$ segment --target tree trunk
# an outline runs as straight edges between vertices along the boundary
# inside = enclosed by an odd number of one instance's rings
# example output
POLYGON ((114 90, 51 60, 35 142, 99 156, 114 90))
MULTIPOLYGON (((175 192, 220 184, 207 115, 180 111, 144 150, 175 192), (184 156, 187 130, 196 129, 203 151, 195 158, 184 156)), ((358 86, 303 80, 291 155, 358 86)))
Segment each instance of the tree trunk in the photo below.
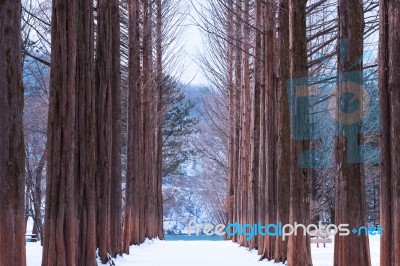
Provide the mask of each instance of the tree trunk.
POLYGON ((163 28, 162 7, 162 0, 157 0, 156 3, 156 33, 157 37, 156 42, 156 76, 157 80, 156 82, 157 90, 156 88, 157 106, 156 115, 157 119, 156 134, 156 141, 155 150, 156 162, 155 169, 157 169, 156 180, 156 192, 155 190, 156 198, 156 234, 160 239, 164 239, 163 226, 163 209, 162 186, 163 173, 162 169, 162 160, 163 156, 162 151, 163 139, 162 134, 163 116, 162 112, 163 108, 162 98, 163 90, 163 62, 162 64, 163 55, 162 42, 163 44, 162 32, 163 28))
POLYGON ((229 137, 228 160, 228 175, 229 183, 228 208, 228 223, 234 223, 235 203, 235 192, 236 178, 234 174, 235 172, 235 133, 236 132, 235 125, 235 108, 234 101, 235 97, 234 88, 235 90, 233 77, 234 75, 234 59, 233 34, 234 26, 231 18, 233 17, 233 0, 228 0, 228 10, 226 19, 228 24, 227 27, 228 40, 227 43, 227 54, 228 76, 227 86, 229 102, 229 137))
MULTIPOLYGON (((235 7, 235 52, 235 104, 235 114, 236 132, 235 163, 234 165, 235 169, 236 182, 235 197, 235 210, 236 212, 234 220, 236 222, 243 223, 242 218, 242 206, 241 202, 242 198, 242 188, 243 186, 241 172, 241 157, 242 149, 241 151, 242 133, 241 128, 242 118, 241 113, 242 107, 241 103, 242 79, 242 54, 241 47, 243 39, 242 34, 242 1, 236 0, 235 7)), ((241 238, 235 234, 235 241, 239 243, 239 244, 243 244, 243 234, 241 238)))
POLYGON ((48 142, 48 159, 47 176, 45 230, 43 245, 43 254, 42 265, 47 266, 57 265, 61 266, 72 265, 78 265, 76 258, 76 215, 75 192, 76 150, 76 100, 77 88, 76 84, 77 48, 77 13, 77 0, 54 0, 52 10, 52 46, 50 82, 51 86, 49 103, 48 142))
MULTIPOLYGON (((275 150, 276 143, 275 124, 275 102, 276 80, 275 62, 276 60, 275 46, 276 39, 275 22, 276 12, 275 14, 276 7, 273 0, 267 0, 264 17, 265 31, 264 30, 265 38, 265 48, 265 73, 264 77, 265 81, 265 91, 264 98, 260 99, 264 102, 264 109, 265 115, 264 119, 265 129, 265 134, 264 138, 265 144, 265 176, 261 176, 265 178, 266 211, 264 220, 266 225, 275 223, 276 219, 276 183, 275 160, 276 155, 275 150)), ((274 259, 275 245, 275 237, 273 236, 267 235, 264 240, 264 252, 263 256, 269 260, 274 259)))
MULTIPOLYGON (((250 64, 249 60, 250 46, 250 32, 249 28, 250 18, 249 10, 250 6, 249 0, 245 0, 243 8, 243 40, 242 59, 243 61, 241 70, 243 71, 241 93, 241 113, 242 117, 241 134, 241 158, 240 162, 242 186, 241 203, 241 216, 244 224, 248 223, 252 224, 256 221, 252 221, 251 216, 252 216, 251 211, 255 211, 249 206, 249 199, 251 196, 252 191, 250 189, 250 176, 251 172, 250 165, 250 151, 251 113, 250 90, 250 64)), ((251 241, 243 239, 242 245, 248 246, 254 246, 256 237, 255 235, 251 241)))
POLYGON ((94 44, 93 5, 92 1, 78 0, 78 16, 77 20, 79 24, 77 35, 77 41, 76 92, 76 139, 77 143, 76 158, 77 162, 76 183, 76 200, 78 228, 77 229, 77 254, 76 261, 77 265, 96 265, 96 186, 96 98, 96 93, 94 85, 94 44))
POLYGON ((42 240, 43 238, 43 232, 42 215, 41 211, 42 197, 42 178, 44 167, 45 169, 47 154, 47 143, 38 165, 35 171, 34 195, 33 198, 34 202, 33 203, 34 212, 35 216, 33 217, 34 221, 34 224, 32 234, 34 234, 39 235, 39 239, 42 240))
POLYGON ((124 231, 124 241, 123 252, 129 254, 129 246, 132 244, 140 244, 140 202, 139 193, 141 189, 139 186, 139 178, 141 174, 141 169, 139 163, 139 141, 142 134, 140 133, 141 109, 140 69, 140 43, 139 20, 139 1, 135 0, 130 0, 128 3, 129 24, 128 28, 129 42, 129 53, 128 72, 129 76, 128 103, 128 120, 127 143, 127 172, 126 199, 125 208, 124 231))
MULTIPOLYGON (((258 220, 265 224, 266 220, 266 213, 267 209, 266 198, 266 151, 266 136, 267 136, 265 120, 266 120, 265 106, 266 88, 266 53, 267 50, 265 48, 266 44, 266 40, 265 31, 266 33, 265 14, 266 4, 262 1, 257 5, 260 10, 256 12, 259 13, 259 19, 261 35, 260 38, 260 51, 259 51, 261 63, 259 73, 259 77, 257 77, 259 80, 259 107, 260 117, 258 122, 260 125, 259 145, 260 144, 258 156, 258 161, 259 165, 258 172, 259 179, 258 180, 258 220)), ((266 237, 261 237, 261 235, 258 239, 258 254, 264 257, 265 251, 265 245, 267 245, 266 237)))
POLYGON ((50 103, 49 110, 46 209, 43 244, 43 254, 42 265, 96 265, 96 221, 95 186, 96 147, 95 108, 96 99, 93 84, 94 65, 93 52, 93 6, 92 1, 73 1, 53 0, 52 27, 52 53, 50 103))
MULTIPOLYGON (((252 102, 252 142, 251 159, 250 194, 249 207, 252 208, 252 224, 259 222, 257 221, 262 221, 262 217, 259 213, 260 202, 259 201, 259 181, 260 177, 259 173, 260 161, 260 144, 261 114, 261 91, 263 88, 263 57, 264 53, 262 45, 263 45, 262 39, 263 24, 262 15, 263 3, 260 1, 256 1, 256 28, 257 30, 255 38, 254 80, 254 92, 252 102)), ((262 238, 261 236, 258 236, 249 248, 251 249, 261 247, 260 243, 262 238)), ((261 253, 260 248, 258 253, 261 253)))
POLYGON ((151 19, 152 15, 152 0, 143 0, 143 41, 142 45, 143 55, 143 84, 142 88, 143 92, 142 96, 143 106, 143 133, 142 137, 143 145, 143 153, 140 153, 143 159, 144 174, 140 181, 143 185, 141 192, 142 209, 141 212, 142 217, 141 220, 142 227, 140 230, 144 233, 141 237, 141 241, 144 241, 144 237, 152 238, 153 236, 152 232, 154 224, 154 194, 152 189, 153 173, 154 162, 153 153, 153 135, 154 131, 153 122, 153 110, 152 106, 153 96, 153 84, 152 61, 152 33, 151 31, 152 23, 151 19))
POLYGON ((1 115, 0 136, 1 141, 0 146, 0 207, 1 211, 0 222, 0 265, 26 265, 25 246, 25 230, 24 217, 25 213, 24 202, 24 175, 25 159, 22 115, 23 117, 23 100, 24 94, 22 80, 21 30, 21 1, 5 0, 0 2, 0 57, 2 62, 0 68, 0 111, 1 115))
MULTIPOLYGON (((290 214, 289 221, 293 226, 295 222, 307 225, 310 221, 310 186, 309 169, 300 168, 298 162, 299 156, 307 147, 306 143, 294 140, 294 133, 292 128, 291 136, 290 153, 290 214)), ((307 58, 306 19, 306 0, 289 0, 289 18, 290 76, 291 79, 298 78, 303 78, 308 76, 307 58)), ((299 229, 297 236, 293 235, 289 237, 288 246, 288 265, 294 266, 298 265, 301 266, 312 265, 311 254, 310 239, 308 235, 304 235, 303 229, 299 229)), ((308 126, 308 121, 302 121, 304 128, 308 126)), ((291 108, 297 108, 299 104, 295 103, 291 108)), ((308 105, 303 105, 302 108, 308 109, 308 105)))
POLYGON ((108 262, 107 253, 111 253, 110 231, 111 225, 111 174, 113 143, 112 129, 113 121, 113 108, 112 103, 113 101, 112 92, 115 88, 113 82, 113 65, 112 61, 115 54, 112 53, 113 47, 113 30, 111 24, 113 14, 111 12, 111 1, 101 0, 98 3, 97 28, 96 67, 96 77, 97 99, 98 103, 97 108, 98 151, 97 164, 97 179, 98 186, 97 190, 98 206, 98 243, 100 260, 104 263, 108 262))
POLYGON ((400 2, 393 0, 386 1, 380 0, 380 34, 379 57, 379 84, 382 132, 380 145, 382 158, 381 169, 381 181, 380 200, 381 208, 380 212, 381 226, 384 230, 381 240, 380 252, 380 262, 381 266, 400 265, 400 260, 399 256, 400 252, 400 211, 399 207, 400 201, 400 179, 399 175, 400 171, 399 161, 400 153, 400 143, 398 135, 400 131, 400 120, 399 116, 400 108, 400 71, 400 33, 399 29, 400 17, 400 2))
POLYGON ((121 158, 121 94, 120 57, 120 25, 119 4, 119 0, 110 1, 110 20, 111 52, 111 71, 110 84, 112 89, 111 93, 112 101, 112 144, 111 179, 111 208, 110 213, 111 217, 110 226, 110 234, 111 254, 114 258, 117 254, 122 255, 122 216, 121 195, 122 191, 121 158))
MULTIPOLYGON (((340 122, 342 114, 337 106, 336 110, 337 126, 337 130, 342 136, 338 137, 336 141, 335 153, 337 169, 335 192, 335 224, 349 224, 350 230, 366 225, 366 212, 365 183, 360 165, 361 161, 351 162, 355 159, 359 161, 360 151, 358 144, 358 139, 361 125, 353 123, 350 127, 340 122)), ((339 0, 338 59, 338 87, 336 99, 336 104, 342 108, 346 108, 346 106, 342 107, 342 103, 339 90, 345 88, 345 82, 350 82, 362 84, 362 62, 354 67, 354 63, 363 55, 363 31, 364 27, 363 10, 363 1, 359 0, 339 0), (343 73, 352 70, 351 80, 343 73)), ((343 236, 335 235, 334 259, 334 265, 342 266, 351 264, 358 265, 371 265, 370 258, 368 237, 364 235, 359 236, 351 233, 349 236, 343 236)))
MULTIPOLYGON (((277 206, 276 223, 281 222, 285 224, 289 223, 290 189, 290 168, 286 166, 290 160, 290 122, 288 98, 286 83, 289 78, 290 71, 289 50, 289 23, 288 0, 281 0, 279 3, 278 15, 279 41, 278 45, 279 57, 279 76, 277 94, 277 112, 276 116, 277 126, 276 130, 277 134, 276 155, 277 194, 277 206)), ((282 238, 278 237, 277 236, 275 246, 275 254, 274 256, 275 262, 285 262, 287 259, 287 241, 282 241, 282 238)))

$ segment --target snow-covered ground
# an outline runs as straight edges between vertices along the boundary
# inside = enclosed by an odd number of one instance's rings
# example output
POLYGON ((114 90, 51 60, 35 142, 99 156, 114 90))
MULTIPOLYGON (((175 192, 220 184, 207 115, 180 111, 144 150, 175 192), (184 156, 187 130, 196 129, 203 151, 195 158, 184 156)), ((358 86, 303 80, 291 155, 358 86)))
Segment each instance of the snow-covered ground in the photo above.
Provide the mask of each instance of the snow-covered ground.
POLYGON ((27 266, 41 266, 42 258, 42 248, 39 241, 35 243, 26 243, 26 250, 27 262, 27 266))
MULTIPOLYGON (((317 244, 311 244, 312 246, 312 255, 313 265, 316 266, 328 266, 333 265, 334 244, 326 244, 326 248, 321 247, 324 245, 320 244, 318 249, 316 245, 317 244)), ((370 246, 371 265, 374 266, 379 266, 380 244, 380 237, 379 235, 371 236, 373 235, 369 236, 370 246)))
MULTIPOLYGON (((149 240, 139 246, 132 246, 130 250, 130 255, 126 255, 117 258, 115 262, 116 266, 192 266, 249 266, 278 265, 271 262, 265 261, 260 262, 256 251, 249 252, 248 250, 229 241, 169 241, 149 240)), ((316 244, 312 244, 312 256, 314 266, 328 266, 333 264, 333 244, 327 244, 326 248, 321 247, 317 249, 316 244)), ((41 248, 40 243, 27 243, 27 266, 41 266, 41 248)), ((379 236, 370 236, 372 266, 379 266, 379 236)))

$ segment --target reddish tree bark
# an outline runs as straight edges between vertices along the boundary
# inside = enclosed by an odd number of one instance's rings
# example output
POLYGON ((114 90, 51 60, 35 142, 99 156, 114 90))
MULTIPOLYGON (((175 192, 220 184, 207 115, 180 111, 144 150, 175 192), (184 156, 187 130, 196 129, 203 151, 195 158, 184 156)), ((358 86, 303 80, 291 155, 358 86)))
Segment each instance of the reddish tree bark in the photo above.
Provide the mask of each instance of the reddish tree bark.
MULTIPOLYGON (((299 154, 306 149, 306 143, 294 140, 293 132, 291 132, 290 157, 290 212, 289 221, 293 226, 295 222, 307 225, 310 221, 310 183, 309 170, 299 167, 298 162, 299 154)), ((307 50, 306 25, 306 0, 289 0, 289 25, 290 69, 290 79, 308 77, 307 50)), ((298 265, 301 266, 312 265, 311 254, 310 239, 308 235, 304 235, 303 229, 299 229, 297 236, 293 235, 289 237, 288 244, 288 265, 294 266, 298 265)), ((290 107, 295 108, 296 104, 290 107)), ((307 106, 302 107, 307 109, 307 106)))
MULTIPOLYGON (((260 162, 259 158, 260 152, 260 133, 261 123, 260 116, 261 112, 260 108, 261 104, 261 100, 260 95, 263 88, 263 61, 262 57, 264 53, 262 46, 262 11, 263 5, 260 1, 256 1, 256 16, 255 21, 257 30, 255 38, 255 50, 254 73, 254 91, 252 101, 252 110, 251 115, 252 122, 251 159, 251 167, 250 184, 249 206, 251 215, 250 223, 254 224, 263 219, 259 214, 259 209, 260 203, 258 198, 259 196, 259 168, 260 162)), ((250 243, 249 249, 257 248, 260 244, 262 237, 257 237, 254 241, 250 243)), ((261 250, 259 250, 260 254, 261 250)))
POLYGON ((398 133, 400 130, 400 120, 399 116, 400 108, 400 60, 400 32, 399 28, 400 18, 400 2, 392 0, 386 1, 380 0, 380 33, 379 56, 379 86, 382 129, 380 146, 382 159, 381 168, 381 181, 380 202, 381 208, 380 212, 381 226, 384 230, 381 238, 380 255, 380 264, 383 266, 396 265, 400 265, 400 211, 399 207, 400 201, 400 167, 399 163, 400 151, 400 144, 398 133))
POLYGON ((96 265, 96 192, 95 194, 96 175, 96 93, 94 85, 94 46, 93 1, 78 0, 78 17, 79 25, 77 34, 77 69, 76 73, 77 99, 76 103, 77 143, 76 157, 77 161, 76 184, 77 230, 77 255, 76 262, 80 265, 96 265))
POLYGON ((228 76, 227 86, 229 102, 229 137, 228 160, 228 169, 229 189, 229 193, 227 201, 228 207, 228 219, 229 223, 234 223, 235 203, 235 186, 236 182, 235 171, 235 138, 236 129, 235 122, 235 107, 234 103, 235 99, 235 95, 233 83, 234 69, 234 48, 232 44, 233 42, 233 34, 234 26, 232 20, 233 0, 227 0, 228 10, 226 19, 227 21, 227 33, 228 37, 227 46, 227 54, 228 76))
MULTIPOLYGON (((276 152, 277 198, 277 204, 276 223, 282 222, 283 225, 289 223, 289 210, 290 202, 289 198, 290 192, 290 168, 286 166, 290 160, 290 124, 289 107, 286 83, 289 78, 290 71, 289 50, 289 23, 288 0, 280 0, 278 10, 279 23, 278 28, 279 70, 279 76, 277 94, 277 105, 276 122, 277 126, 276 130, 277 134, 276 152)), ((287 258, 287 241, 282 241, 282 238, 278 237, 277 236, 275 246, 275 254, 274 256, 275 262, 285 262, 287 258)))
POLYGON ((24 202, 24 176, 25 158, 22 117, 23 113, 22 57, 21 52, 21 1, 8 0, 0 1, 0 58, 1 62, 0 69, 0 111, 1 115, 0 132, 0 207, 1 211, 0 222, 0 265, 14 265, 21 266, 26 265, 25 246, 25 230, 24 217, 25 213, 24 202))
POLYGON ((97 156, 97 169, 96 173, 97 183, 97 197, 98 203, 97 207, 98 223, 98 230, 97 228, 99 255, 101 260, 105 264, 108 260, 107 255, 110 251, 111 247, 110 242, 110 204, 111 188, 112 134, 112 103, 110 78, 112 74, 110 62, 111 58, 111 41, 110 22, 111 16, 109 6, 109 1, 101 0, 98 3, 98 23, 96 55, 96 77, 97 99, 97 156))
POLYGON ((46 146, 44 150, 35 172, 34 177, 35 175, 34 192, 33 200, 34 216, 33 218, 34 222, 32 231, 32 235, 33 234, 39 235, 41 241, 43 238, 43 229, 41 209, 42 199, 42 185, 43 171, 46 165, 47 151, 47 143, 46 146))
MULTIPOLYGON (((350 230, 366 225, 366 212, 365 183, 360 164, 351 163, 349 155, 360 156, 360 151, 358 147, 349 147, 348 143, 352 140, 358 142, 358 130, 355 128, 362 126, 352 125, 352 129, 348 129, 340 123, 341 112, 337 112, 338 121, 337 126, 337 132, 345 132, 345 136, 338 137, 336 141, 335 153, 337 169, 335 192, 335 224, 349 224, 350 230)), ((363 1, 359 0, 339 0, 339 20, 338 39, 347 41, 347 48, 339 43, 338 48, 338 89, 342 88, 342 84, 347 81, 343 72, 353 71, 351 82, 362 84, 362 62, 356 66, 353 64, 363 55, 363 37, 364 29, 363 6, 363 1)), ((334 265, 342 266, 351 264, 368 266, 371 265, 370 258, 368 237, 365 235, 357 236, 355 233, 348 236, 340 236, 336 233, 335 237, 334 258, 334 265)), ((340 98, 339 94, 336 98, 338 107, 340 98)))
POLYGON ((139 233, 140 229, 140 210, 139 193, 141 189, 139 186, 139 177, 142 173, 139 158, 140 149, 139 142, 141 134, 140 135, 141 107, 141 94, 140 71, 140 42, 139 19, 139 14, 140 10, 139 1, 135 0, 129 0, 128 5, 129 23, 128 27, 129 41, 129 61, 128 66, 129 80, 128 103, 128 120, 127 143, 127 176, 126 199, 125 207, 124 230, 124 239, 123 252, 129 254, 129 246, 132 244, 138 244, 141 242, 139 233))
MULTIPOLYGON (((274 0, 268 0, 266 3, 264 16, 265 32, 264 30, 265 38, 264 48, 265 62, 265 73, 264 77, 265 81, 265 89, 264 98, 260 99, 265 102, 263 111, 265 112, 264 119, 265 133, 264 137, 265 145, 265 176, 260 176, 266 179, 265 184, 266 206, 265 219, 264 217, 265 224, 273 224, 276 220, 276 176, 275 165, 276 149, 275 114, 276 102, 275 98, 276 86, 276 32, 275 28, 276 6, 274 0)), ((264 240, 264 251, 263 256, 269 260, 274 259, 275 245, 275 237, 267 235, 264 240)))
POLYGON ((94 64, 93 51, 93 6, 92 1, 83 0, 71 1, 53 0, 52 27, 52 52, 50 101, 49 112, 46 205, 46 209, 43 244, 43 254, 42 265, 96 265, 96 229, 95 176, 96 150, 95 139, 96 134, 95 123, 95 107, 96 99, 93 84, 94 64))
MULTIPOLYGON (((235 26, 234 34, 235 56, 235 69, 234 73, 235 79, 234 83, 235 89, 234 99, 235 113, 235 121, 236 131, 235 136, 236 140, 234 165, 235 171, 234 175, 236 180, 235 186, 236 186, 234 199, 235 203, 234 209, 235 209, 234 221, 243 224, 242 207, 241 201, 242 199, 243 186, 243 182, 241 174, 241 143, 242 139, 241 134, 241 124, 242 120, 241 115, 242 109, 241 100, 242 78, 242 50, 241 52, 243 38, 242 33, 242 1, 236 0, 234 6, 235 11, 234 20, 234 28, 235 26)), ((235 234, 234 239, 237 243, 244 244, 244 236, 239 237, 235 234)))
MULTIPOLYGON (((250 176, 251 172, 250 165, 250 160, 251 126, 251 113, 250 90, 250 63, 249 59, 250 47, 250 31, 249 27, 250 19, 250 4, 248 0, 245 0, 243 4, 243 19, 242 24, 243 38, 241 41, 243 46, 241 51, 242 55, 242 77, 242 87, 240 88, 241 98, 241 129, 240 164, 239 164, 241 176, 240 177, 242 186, 241 201, 241 217, 243 224, 250 223, 254 223, 251 218, 252 216, 252 209, 249 205, 249 199, 252 192, 250 189, 250 176)), ((243 237, 241 244, 248 246, 254 246, 256 237, 249 241, 243 237), (251 245, 250 242, 254 242, 251 245)))
POLYGON ((144 174, 140 181, 143 186, 140 192, 141 206, 142 207, 141 212, 142 217, 141 220, 141 242, 146 237, 153 238, 154 222, 154 216, 155 212, 154 207, 154 198, 153 181, 154 177, 153 173, 154 161, 153 153, 154 143, 154 137, 153 139, 154 130, 152 118, 154 117, 152 105, 154 97, 153 88, 153 78, 154 78, 152 66, 153 66, 152 49, 152 9, 152 0, 143 0, 143 41, 142 45, 143 69, 143 81, 142 88, 143 92, 142 96, 143 106, 143 133, 142 137, 143 145, 143 152, 138 156, 143 156, 143 160, 144 174))
MULTIPOLYGON (((258 29, 256 37, 256 52, 255 72, 254 109, 254 122, 255 126, 254 137, 255 138, 254 145, 258 145, 259 147, 255 146, 254 163, 257 162, 258 166, 253 172, 253 176, 257 176, 257 221, 265 222, 266 205, 265 202, 265 181, 266 183, 265 174, 265 134, 266 136, 265 123, 266 115, 264 111, 265 87, 265 55, 266 51, 265 46, 265 3, 262 1, 256 1, 256 24, 258 29), (255 151, 258 147, 258 152, 255 151)), ((265 237, 257 237, 258 255, 264 255, 264 243, 265 237)))
POLYGON ((121 246, 122 241, 121 236, 121 134, 120 63, 120 51, 119 4, 118 0, 108 1, 99 0, 98 3, 98 16, 97 20, 98 27, 96 57, 96 80, 98 92, 98 110, 97 114, 98 138, 98 167, 97 171, 98 179, 98 204, 99 225, 98 236, 99 254, 103 263, 108 262, 107 254, 114 256, 121 253, 121 246))
POLYGON ((44 230, 42 265, 78 265, 76 258, 76 214, 75 193, 76 149, 76 98, 77 90, 76 81, 77 29, 76 25, 77 17, 76 10, 78 1, 54 0, 52 10, 52 26, 51 85, 49 104, 48 133, 48 152, 46 202, 46 212, 44 230))
POLYGON ((156 191, 155 189, 156 197, 156 228, 155 235, 162 239, 164 238, 163 227, 163 209, 162 186, 163 173, 162 160, 163 156, 162 151, 163 141, 162 132, 163 116, 162 112, 163 108, 162 98, 163 88, 163 65, 162 61, 163 57, 163 50, 162 46, 163 40, 162 34, 163 28, 163 20, 162 13, 163 9, 161 0, 157 0, 156 3, 156 100, 156 115, 157 119, 156 130, 156 143, 155 147, 156 167, 155 165, 156 173, 156 191))
POLYGON ((110 225, 110 234, 111 254, 114 258, 118 254, 122 255, 122 204, 121 199, 122 189, 121 160, 121 89, 120 60, 121 62, 120 47, 120 25, 119 2, 118 0, 110 1, 110 19, 111 51, 111 75, 110 79, 112 103, 112 135, 111 182, 111 207, 110 214, 111 218, 110 225))

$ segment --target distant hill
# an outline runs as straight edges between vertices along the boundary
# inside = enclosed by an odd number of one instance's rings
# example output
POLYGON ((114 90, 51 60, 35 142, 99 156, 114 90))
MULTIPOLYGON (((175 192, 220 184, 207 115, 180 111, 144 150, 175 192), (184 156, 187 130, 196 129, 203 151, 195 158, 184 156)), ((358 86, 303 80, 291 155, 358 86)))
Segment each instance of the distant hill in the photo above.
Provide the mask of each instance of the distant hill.
POLYGON ((190 100, 193 104, 194 102, 195 106, 192 112, 193 117, 194 116, 201 116, 204 104, 203 103, 203 97, 208 95, 209 93, 209 89, 205 86, 192 85, 188 84, 190 85, 183 85, 182 89, 186 96, 186 100, 188 101, 190 100))

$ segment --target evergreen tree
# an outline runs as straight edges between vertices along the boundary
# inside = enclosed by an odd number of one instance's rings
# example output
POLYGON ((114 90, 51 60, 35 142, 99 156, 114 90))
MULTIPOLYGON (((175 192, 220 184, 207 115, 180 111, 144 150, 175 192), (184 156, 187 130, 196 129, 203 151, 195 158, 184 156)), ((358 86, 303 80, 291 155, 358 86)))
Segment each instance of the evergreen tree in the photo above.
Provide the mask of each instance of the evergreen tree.
POLYGON ((191 114, 191 112, 195 105, 191 101, 186 99, 185 93, 183 92, 181 87, 176 80, 169 76, 165 76, 163 79, 163 90, 162 94, 163 110, 163 121, 162 125, 163 145, 163 176, 177 175, 184 173, 184 164, 190 160, 191 156, 194 156, 195 152, 194 147, 190 143, 188 138, 197 131, 195 127, 199 120, 191 114))

